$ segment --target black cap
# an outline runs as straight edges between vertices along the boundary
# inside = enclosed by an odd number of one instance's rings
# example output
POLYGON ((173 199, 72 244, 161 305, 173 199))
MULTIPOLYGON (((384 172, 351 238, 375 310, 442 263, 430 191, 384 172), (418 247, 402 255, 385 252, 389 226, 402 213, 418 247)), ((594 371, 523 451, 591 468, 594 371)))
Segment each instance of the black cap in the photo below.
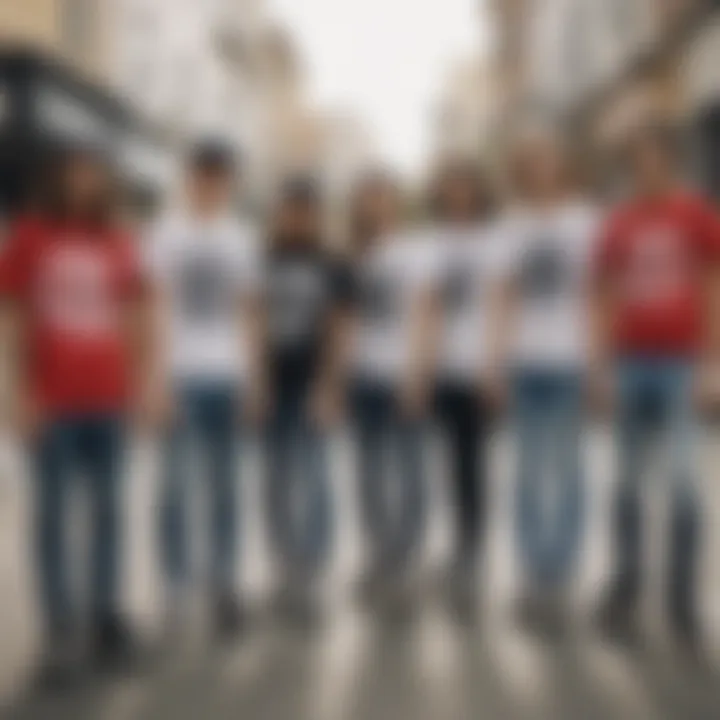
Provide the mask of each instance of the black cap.
POLYGON ((318 182, 312 177, 307 175, 297 175, 286 179, 282 185, 280 195, 282 201, 300 205, 309 206, 317 205, 320 201, 320 190, 318 182))
POLYGON ((206 138, 195 143, 191 148, 188 157, 188 164, 191 169, 196 171, 222 173, 231 173, 236 169, 238 162, 235 152, 230 144, 220 139, 212 138, 206 138))

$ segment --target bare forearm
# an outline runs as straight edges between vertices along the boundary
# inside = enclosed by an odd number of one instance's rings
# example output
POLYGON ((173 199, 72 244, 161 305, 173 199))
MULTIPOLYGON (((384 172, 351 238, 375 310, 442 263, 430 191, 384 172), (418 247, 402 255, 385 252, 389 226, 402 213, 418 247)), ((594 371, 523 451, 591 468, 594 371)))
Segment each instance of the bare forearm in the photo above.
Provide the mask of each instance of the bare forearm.
POLYGON ((599 287, 594 289, 591 296, 589 312, 590 334, 590 346, 589 351, 591 368, 598 369, 606 368, 610 361, 611 347, 612 302, 612 297, 607 287, 599 287))
POLYGON ((492 372, 498 372, 510 364, 511 340, 515 331, 517 311, 517 298, 513 287, 508 284, 500 284, 493 289, 490 301, 488 343, 490 350, 490 356, 487 361, 492 372))
POLYGON ((348 313, 344 311, 337 311, 330 320, 328 328, 327 341, 324 345, 321 359, 319 376, 326 387, 339 391, 344 385, 347 378, 349 362, 349 348, 352 331, 352 321, 348 313))
POLYGON ((413 312, 411 346, 413 350, 412 355, 411 376, 419 382, 430 382, 434 373, 437 363, 437 350, 439 343, 440 324, 435 296, 428 293, 420 297, 415 304, 413 312))
POLYGON ((720 271, 714 269, 709 275, 706 281, 706 303, 707 331, 705 335, 705 341, 703 349, 703 356, 707 363, 715 365, 720 361, 720 271))
POLYGON ((27 359, 27 352, 25 338, 25 329, 21 311, 12 304, 5 304, 0 312, 0 346, 4 348, 3 359, 3 368, 4 396, 5 406, 12 409, 16 409, 23 404, 28 396, 27 359))
POLYGON ((253 297, 242 304, 240 321, 242 326, 240 335, 247 341, 248 370, 251 386, 262 387, 267 386, 267 371, 266 367, 267 349, 267 321, 265 312, 261 302, 253 297))

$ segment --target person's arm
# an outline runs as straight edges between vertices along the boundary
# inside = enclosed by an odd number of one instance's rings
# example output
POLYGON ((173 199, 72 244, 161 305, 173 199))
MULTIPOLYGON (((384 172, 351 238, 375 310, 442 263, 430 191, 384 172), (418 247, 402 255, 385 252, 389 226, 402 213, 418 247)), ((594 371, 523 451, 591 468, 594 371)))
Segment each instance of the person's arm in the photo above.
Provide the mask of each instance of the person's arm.
POLYGON ((272 389, 268 371, 269 341, 268 334, 267 279, 267 259, 264 255, 259 234, 254 232, 248 247, 248 253, 241 260, 241 266, 238 272, 240 289, 239 302, 239 340, 245 344, 247 363, 247 392, 244 399, 245 415, 252 425, 260 425, 266 419, 272 400, 271 393, 272 389))
POLYGON ((414 294, 410 314, 410 364, 407 370, 401 396, 401 402, 404 412, 411 417, 417 417, 425 411, 430 395, 437 365, 439 340, 441 325, 439 301, 435 287, 429 283, 423 283, 414 294))
POLYGON ((146 235, 138 254, 144 287, 144 291, 135 304, 135 324, 134 335, 135 351, 138 362, 145 364, 138 379, 138 387, 144 420, 156 427, 162 427, 170 423, 173 412, 173 393, 169 367, 169 322, 170 302, 164 274, 166 248, 163 227, 159 225, 146 235))
POLYGON ((697 238, 700 245, 700 269, 703 297, 705 325, 700 351, 699 364, 696 380, 696 394, 698 402, 703 406, 712 407, 717 406, 720 395, 720 218, 715 210, 710 204, 703 201, 698 205, 697 238))
POLYGON ((270 384, 267 369, 268 346, 267 325, 267 312, 265 296, 259 287, 241 298, 240 309, 241 336, 247 344, 248 375, 246 405, 247 409, 246 414, 251 423, 255 425, 262 423, 267 415, 272 400, 270 384))
POLYGON ((512 344, 517 331, 517 319, 519 299, 516 279, 518 262, 517 240, 509 218, 501 218, 486 241, 493 244, 494 252, 486 312, 487 322, 486 334, 489 351, 479 370, 480 375, 479 380, 483 391, 487 393, 491 402, 498 407, 504 404, 507 393, 507 375, 511 362, 512 344))
POLYGON ((492 403, 497 406, 504 405, 506 393, 507 371, 511 363, 512 339, 516 333, 518 298, 516 285, 512 275, 496 278, 490 291, 488 314, 488 328, 487 332, 489 356, 480 371, 482 388, 489 396, 492 403))
POLYGON ((598 238, 596 251, 593 257, 589 279, 588 308, 589 336, 588 369, 591 401, 599 411, 605 411, 611 401, 612 385, 609 374, 612 361, 612 336, 616 313, 616 283, 614 279, 614 269, 621 230, 621 221, 619 215, 608 218, 597 234, 598 238))
POLYGON ((21 437, 27 438, 38 431, 41 421, 41 410, 32 394, 27 373, 28 363, 28 309, 27 294, 29 289, 33 255, 31 246, 32 237, 23 224, 10 230, 0 258, 0 345, 3 349, 3 369, 5 393, 3 400, 7 419, 13 431, 21 437))
POLYGON ((311 399, 313 406, 310 411, 323 424, 331 424, 338 420, 341 413, 348 372, 351 341, 354 325, 353 309, 356 294, 355 281, 349 265, 338 262, 331 271, 331 287, 332 303, 324 330, 317 384, 311 399))
POLYGON ((717 367, 720 362, 720 217, 712 206, 703 202, 698 209, 698 238, 701 245, 701 270, 706 323, 706 331, 703 338, 702 358, 705 363, 717 367))
POLYGON ((144 423, 149 421, 150 406, 148 400, 150 389, 156 386, 155 367, 155 329, 153 321, 153 302, 152 283, 142 260, 141 250, 133 238, 125 238, 120 249, 121 277, 121 301, 123 305, 123 327, 129 379, 133 394, 133 412, 142 416, 136 418, 144 423))

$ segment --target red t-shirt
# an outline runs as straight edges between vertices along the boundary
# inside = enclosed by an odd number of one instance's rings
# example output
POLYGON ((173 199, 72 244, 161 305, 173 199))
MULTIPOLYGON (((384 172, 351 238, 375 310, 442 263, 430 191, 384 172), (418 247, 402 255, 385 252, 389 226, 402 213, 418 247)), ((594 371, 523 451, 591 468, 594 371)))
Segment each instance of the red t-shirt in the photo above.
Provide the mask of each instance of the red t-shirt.
POLYGON ((0 256, 0 293, 16 301, 25 319, 24 329, 27 352, 26 377, 30 390, 45 412, 53 415, 120 411, 125 406, 129 389, 129 360, 125 329, 125 312, 128 303, 140 288, 139 265, 133 244, 122 232, 31 219, 20 221, 11 231, 0 256))
POLYGON ((702 342, 706 328, 704 290, 708 270, 713 269, 720 258, 720 221, 711 206, 700 197, 686 193, 675 192, 662 198, 634 200, 616 211, 608 220, 600 246, 599 269, 601 278, 609 284, 615 302, 614 335, 616 349, 619 353, 688 356, 695 354, 702 342))

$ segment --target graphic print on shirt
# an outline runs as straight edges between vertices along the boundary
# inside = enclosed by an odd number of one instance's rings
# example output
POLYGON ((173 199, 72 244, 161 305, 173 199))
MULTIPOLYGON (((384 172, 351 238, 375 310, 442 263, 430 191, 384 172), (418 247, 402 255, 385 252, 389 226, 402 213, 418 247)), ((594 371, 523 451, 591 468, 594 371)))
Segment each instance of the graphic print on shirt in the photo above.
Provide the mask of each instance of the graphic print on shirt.
POLYGON ((270 331, 273 338, 279 345, 304 340, 305 336, 314 333, 317 318, 322 312, 327 296, 326 279, 322 267, 305 264, 277 265, 271 272, 269 292, 270 308, 270 331))
POLYGON ((443 307, 448 315, 459 315, 472 307, 473 299, 477 293, 480 280, 476 268, 461 263, 452 267, 445 277, 443 282, 441 294, 443 307))
POLYGON ((178 274, 179 299, 183 314, 188 321, 194 324, 201 324, 214 321, 232 314, 236 294, 233 279, 222 258, 208 255, 198 255, 183 258, 178 274))
POLYGON ((101 254, 83 247, 64 245, 48 251, 42 261, 38 275, 39 307, 43 319, 55 329, 73 334, 95 336, 111 332, 117 327, 117 309, 113 300, 112 275, 105 259, 101 254))
POLYGON ((529 246, 522 255, 519 272, 520 288, 523 296, 530 301, 541 301, 554 299, 563 293, 570 283, 571 272, 565 252, 557 244, 550 241, 546 238, 540 238, 529 246))
POLYGON ((674 229, 666 226, 644 228, 637 237, 636 242, 632 244, 624 279, 623 291, 627 299, 634 303, 645 304, 654 304, 660 297, 663 301, 683 293, 686 286, 687 277, 691 274, 687 254, 684 250, 686 244, 674 229))

